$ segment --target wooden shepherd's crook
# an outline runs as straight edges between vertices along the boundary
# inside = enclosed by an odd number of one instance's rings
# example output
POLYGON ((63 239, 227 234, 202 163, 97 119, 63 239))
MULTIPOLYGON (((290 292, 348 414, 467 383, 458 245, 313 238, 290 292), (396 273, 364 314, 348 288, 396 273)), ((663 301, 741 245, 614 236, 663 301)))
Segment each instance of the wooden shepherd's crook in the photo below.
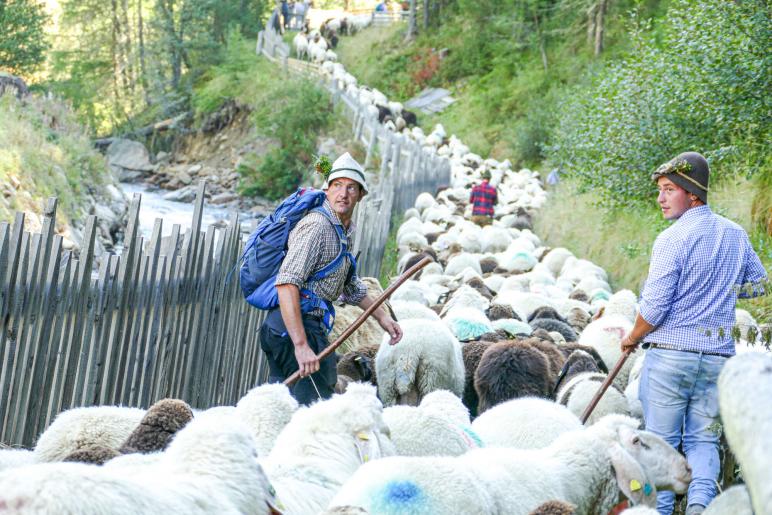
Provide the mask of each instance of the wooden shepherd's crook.
MULTIPOLYGON (((355 330, 359 328, 370 315, 385 301, 392 295, 394 291, 398 288, 408 279, 421 269, 433 261, 433 258, 427 256, 402 274, 395 283, 388 287, 362 314, 341 334, 337 340, 323 350, 318 357, 320 361, 328 356, 338 348, 355 330)), ((299 369, 284 381, 285 385, 290 386, 301 377, 299 369)))
POLYGON ((635 347, 628 347, 623 353, 614 367, 602 384, 598 391, 592 399, 582 415, 580 419, 583 425, 585 423, 597 405, 604 394, 620 371, 625 362, 629 356, 635 349, 635 347))

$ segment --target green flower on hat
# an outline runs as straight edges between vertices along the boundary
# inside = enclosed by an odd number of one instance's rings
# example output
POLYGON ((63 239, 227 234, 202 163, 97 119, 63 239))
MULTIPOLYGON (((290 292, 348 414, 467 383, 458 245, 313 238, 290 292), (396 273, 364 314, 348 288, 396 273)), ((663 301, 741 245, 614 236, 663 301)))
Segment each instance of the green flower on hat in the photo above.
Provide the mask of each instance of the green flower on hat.
POLYGON ((319 156, 315 163, 314 167, 316 172, 322 175, 322 176, 326 182, 332 170, 332 164, 329 158, 325 155, 321 155, 323 156, 319 156))
POLYGON ((661 165, 655 172, 653 177, 658 178, 665 175, 676 173, 674 174, 689 174, 692 170, 692 165, 684 159, 675 159, 661 165))

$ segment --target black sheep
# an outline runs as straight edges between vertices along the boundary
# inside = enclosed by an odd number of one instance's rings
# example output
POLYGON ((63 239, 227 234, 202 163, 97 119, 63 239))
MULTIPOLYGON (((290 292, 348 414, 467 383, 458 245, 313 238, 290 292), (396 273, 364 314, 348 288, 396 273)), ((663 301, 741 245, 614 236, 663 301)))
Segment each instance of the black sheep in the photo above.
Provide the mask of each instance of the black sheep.
POLYGON ((496 405, 511 399, 528 396, 549 398, 551 394, 550 364, 546 355, 528 340, 493 343, 483 354, 474 375, 474 387, 479 398, 478 415, 496 405))
POLYGON ((381 105, 376 105, 378 112, 378 117, 379 123, 384 123, 388 116, 390 120, 393 119, 393 115, 391 111, 388 107, 381 105))
POLYGON ((371 344, 360 347, 356 350, 348 352, 340 358, 336 366, 338 375, 348 377, 351 381, 358 382, 369 382, 377 386, 377 381, 375 363, 375 359, 379 346, 378 344, 371 344))
POLYGON ((417 118, 416 114, 411 111, 403 109, 401 115, 405 122, 408 127, 412 127, 417 125, 417 118))
POLYGON ((463 344, 462 349, 462 354, 465 367, 465 382, 462 400, 463 404, 469 409, 471 418, 477 417, 478 400, 478 396, 474 386, 474 380, 475 372, 485 351, 492 345, 492 341, 481 340, 479 341, 470 341, 463 344))
POLYGON ((559 332, 567 342, 575 342, 577 339, 577 335, 573 328, 567 323, 556 319, 548 318, 538 318, 529 322, 532 328, 537 329, 543 329, 549 332, 559 332))
POLYGON ((501 319, 513 319, 520 320, 518 316, 510 305, 492 303, 485 313, 489 320, 493 321, 501 319))
POLYGON ((567 358, 558 376, 553 387, 553 395, 556 395, 558 390, 565 384, 566 384, 574 377, 581 373, 590 372, 600 373, 601 371, 596 360, 588 353, 582 350, 575 350, 567 358))
POLYGON ((554 308, 547 306, 542 306, 538 308, 529 316, 527 321, 530 322, 536 319, 543 318, 549 318, 561 321, 565 323, 569 322, 561 316, 554 308))

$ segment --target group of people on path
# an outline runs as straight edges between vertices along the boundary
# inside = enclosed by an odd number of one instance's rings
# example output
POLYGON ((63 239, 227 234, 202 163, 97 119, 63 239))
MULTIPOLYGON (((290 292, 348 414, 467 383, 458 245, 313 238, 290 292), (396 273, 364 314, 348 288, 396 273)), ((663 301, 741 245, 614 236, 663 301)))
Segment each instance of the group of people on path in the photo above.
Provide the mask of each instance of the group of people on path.
POLYGON ((312 0, 279 0, 276 7, 273 11, 268 24, 271 27, 278 33, 282 33, 286 30, 290 29, 299 30, 304 26, 306 17, 310 8, 314 6, 312 0))
MULTIPOLYGON (((641 346, 647 350, 641 375, 640 392, 646 428, 685 453, 694 477, 689 487, 687 515, 699 515, 715 496, 720 465, 719 437, 713 426, 719 420, 717 382, 722 365, 736 352, 732 335, 738 290, 754 296, 763 294, 767 274, 742 227, 713 212, 708 204, 709 166, 703 155, 687 151, 658 168, 651 177, 658 189, 657 201, 665 219, 675 222, 660 234, 654 243, 648 276, 640 298, 640 311, 634 326, 621 342, 623 351, 641 346)), ((271 381, 283 381, 299 369, 302 378, 290 389, 300 403, 306 404, 331 397, 336 380, 336 358, 332 355, 320 361, 317 355, 329 345, 322 309, 301 312, 301 291, 309 290, 329 303, 339 299, 365 309, 373 303, 355 269, 353 258, 344 261, 338 270, 321 280, 312 280, 339 252, 338 230, 342 230, 349 249, 356 231, 351 219, 354 209, 368 191, 363 168, 347 152, 336 160, 323 187, 326 197, 323 214, 311 211, 293 228, 288 241, 288 250, 276 280, 280 307, 269 312, 260 332, 261 346, 269 361, 271 381)), ((490 184, 490 172, 485 172, 470 194, 473 220, 482 225, 491 224, 497 199, 496 188, 490 184)), ((386 310, 380 308, 373 313, 380 326, 389 334, 391 346, 401 341, 402 329, 386 310)), ((658 493, 658 511, 664 515, 673 513, 674 495, 671 491, 658 493)))

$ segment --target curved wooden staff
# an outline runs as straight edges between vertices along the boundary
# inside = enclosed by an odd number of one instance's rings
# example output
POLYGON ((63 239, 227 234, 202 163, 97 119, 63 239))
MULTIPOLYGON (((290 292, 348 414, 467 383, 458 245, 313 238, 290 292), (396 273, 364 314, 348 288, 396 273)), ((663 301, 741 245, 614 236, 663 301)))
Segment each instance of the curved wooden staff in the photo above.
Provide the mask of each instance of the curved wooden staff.
POLYGON ((608 375, 580 418, 582 424, 585 423, 595 408, 604 394, 620 371, 625 362, 629 356, 635 349, 635 347, 628 347, 623 353, 614 367, 608 375))
MULTIPOLYGON (((359 328, 370 315, 384 302, 392 295, 394 291, 398 288, 408 279, 424 267, 434 260, 427 256, 402 274, 396 282, 390 286, 339 336, 337 340, 323 350, 318 357, 320 361, 328 356, 336 350, 355 330, 359 328)), ((283 384, 290 386, 300 378, 300 372, 298 370, 285 380, 283 384)))

